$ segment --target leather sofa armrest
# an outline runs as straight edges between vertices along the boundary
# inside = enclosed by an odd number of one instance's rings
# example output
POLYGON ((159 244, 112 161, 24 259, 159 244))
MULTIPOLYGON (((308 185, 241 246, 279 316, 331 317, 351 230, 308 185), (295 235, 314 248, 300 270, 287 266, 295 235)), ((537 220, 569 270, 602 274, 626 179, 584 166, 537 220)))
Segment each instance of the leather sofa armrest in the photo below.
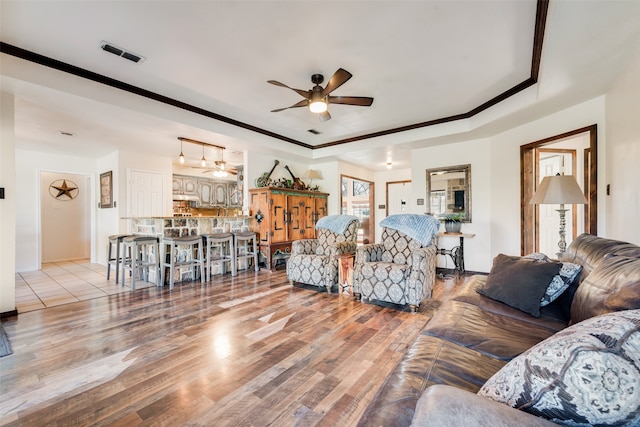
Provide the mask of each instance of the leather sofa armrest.
POLYGON ((315 254, 318 243, 317 239, 302 239, 298 240, 292 241, 291 252, 292 255, 297 254, 315 254))
POLYGON ((520 426, 541 427, 558 426, 547 420, 513 408, 509 406, 461 389, 446 385, 433 385, 424 392, 418 401, 411 427, 461 427, 480 426, 503 427, 520 426))

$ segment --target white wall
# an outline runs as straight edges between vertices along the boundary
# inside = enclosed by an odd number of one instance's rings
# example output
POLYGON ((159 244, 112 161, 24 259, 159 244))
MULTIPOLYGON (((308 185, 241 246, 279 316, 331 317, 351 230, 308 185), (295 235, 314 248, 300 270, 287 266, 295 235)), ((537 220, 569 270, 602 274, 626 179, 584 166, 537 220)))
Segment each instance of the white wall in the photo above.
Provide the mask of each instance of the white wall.
POLYGON ((16 233, 15 229, 16 209, 16 175, 14 133, 14 98, 10 94, 0 93, 0 185, 5 191, 5 198, 0 200, 0 313, 9 313, 15 310, 15 249, 16 233))
POLYGON ((608 202, 602 211, 606 216, 606 228, 608 237, 632 242, 640 245, 640 226, 638 222, 640 215, 640 56, 638 56, 617 80, 607 94, 606 101, 606 116, 607 124, 606 133, 607 143, 606 156, 609 166, 605 175, 598 172, 603 186, 607 184, 611 184, 611 196, 603 196, 608 202))
POLYGON ((94 173, 95 178, 94 191, 96 195, 100 195, 100 174, 111 171, 112 172, 113 190, 112 196, 116 204, 116 208, 97 208, 100 198, 96 199, 95 204, 96 208, 95 223, 95 246, 94 250, 95 256, 92 261, 106 265, 106 251, 108 243, 108 236, 127 233, 127 222, 120 220, 120 212, 127 207, 121 202, 120 194, 121 195, 119 184, 120 183, 119 152, 115 151, 97 160, 96 169, 94 173))
MULTIPOLYGON (((96 168, 96 160, 68 155, 61 155, 23 150, 15 150, 16 175, 16 211, 15 228, 16 236, 15 251, 16 271, 20 272, 40 269, 40 232, 41 228, 40 219, 40 173, 44 171, 86 175, 94 175, 96 168)), ((92 194, 92 206, 95 206, 95 194, 92 194)), ((92 215, 95 215, 95 208, 92 208, 92 215)))
POLYGON ((93 193, 92 176, 50 172, 42 172, 40 178, 41 234, 42 262, 55 262, 90 258, 91 252, 91 194, 93 193), (72 192, 75 197, 71 200, 66 194, 58 197, 58 191, 49 187, 54 183, 58 182, 58 186, 63 180, 68 186, 77 188, 77 192, 72 192))
MULTIPOLYGON (((426 169, 436 168, 466 164, 471 164, 471 207, 472 223, 463 223, 461 232, 475 234, 474 238, 465 239, 465 266, 468 271, 489 271, 492 259, 488 252, 491 245, 490 229, 491 225, 491 209, 490 200, 494 187, 491 182, 491 170, 493 166, 490 151, 491 140, 487 139, 478 139, 465 142, 427 148, 413 150, 411 176, 414 196, 410 202, 411 208, 415 213, 425 213, 427 209, 428 198, 426 192, 426 169), (419 198, 424 199, 425 205, 416 205, 419 198)), ((459 238, 442 237, 439 243, 439 247, 448 249, 459 244, 459 238)), ((438 256, 438 266, 451 268, 453 264, 449 257, 438 256)), ((519 189, 519 171, 516 178, 519 189)), ((518 165, 518 156, 513 161, 518 165)))

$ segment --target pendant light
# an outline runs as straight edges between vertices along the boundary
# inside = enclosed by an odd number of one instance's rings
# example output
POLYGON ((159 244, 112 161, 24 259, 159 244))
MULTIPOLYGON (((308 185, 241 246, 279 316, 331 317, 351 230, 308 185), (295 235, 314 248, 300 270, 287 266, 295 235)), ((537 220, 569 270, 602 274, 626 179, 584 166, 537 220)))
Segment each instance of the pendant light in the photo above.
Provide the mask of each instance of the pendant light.
POLYGON ((204 144, 202 144, 202 148, 203 154, 201 161, 201 165, 202 167, 206 167, 206 160, 204 154, 204 144))
POLYGON ((181 151, 179 157, 179 162, 180 164, 184 164, 185 162, 185 157, 183 153, 183 142, 181 138, 178 139, 180 139, 181 147, 181 151))

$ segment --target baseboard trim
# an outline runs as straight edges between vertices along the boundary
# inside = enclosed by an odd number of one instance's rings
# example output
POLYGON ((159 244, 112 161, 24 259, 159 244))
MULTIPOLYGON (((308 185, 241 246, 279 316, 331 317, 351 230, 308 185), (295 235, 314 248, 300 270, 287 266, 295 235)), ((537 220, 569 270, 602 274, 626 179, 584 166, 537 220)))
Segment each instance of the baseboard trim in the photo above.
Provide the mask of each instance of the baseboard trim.
POLYGON ((0 313, 0 319, 6 318, 9 317, 13 317, 18 315, 18 313, 17 309, 16 309, 9 311, 0 313))

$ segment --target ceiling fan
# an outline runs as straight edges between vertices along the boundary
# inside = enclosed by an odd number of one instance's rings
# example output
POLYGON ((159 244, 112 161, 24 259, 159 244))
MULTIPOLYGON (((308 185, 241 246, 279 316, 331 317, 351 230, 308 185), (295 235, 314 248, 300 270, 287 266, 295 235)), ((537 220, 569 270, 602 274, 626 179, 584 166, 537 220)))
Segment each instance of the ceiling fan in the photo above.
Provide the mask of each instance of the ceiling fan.
POLYGON ((229 174, 233 175, 237 175, 237 169, 234 167, 230 167, 223 157, 224 150, 223 148, 221 160, 214 161, 215 168, 208 167, 196 166, 192 166, 192 168, 199 169, 203 169, 202 174, 211 173, 217 177, 223 177, 229 174))
POLYGON ((325 80, 323 74, 313 74, 310 79, 315 86, 310 90, 302 90, 293 88, 274 80, 269 80, 268 83, 278 86, 290 89, 302 96, 304 99, 293 105, 288 107, 273 110, 270 112, 279 112, 290 108, 309 107, 311 112, 318 113, 320 121, 326 121, 332 118, 328 111, 328 104, 339 104, 361 106, 371 106, 374 99, 370 97, 336 96, 331 96, 330 93, 348 81, 353 75, 340 67, 332 76, 324 88, 319 85, 325 80))

